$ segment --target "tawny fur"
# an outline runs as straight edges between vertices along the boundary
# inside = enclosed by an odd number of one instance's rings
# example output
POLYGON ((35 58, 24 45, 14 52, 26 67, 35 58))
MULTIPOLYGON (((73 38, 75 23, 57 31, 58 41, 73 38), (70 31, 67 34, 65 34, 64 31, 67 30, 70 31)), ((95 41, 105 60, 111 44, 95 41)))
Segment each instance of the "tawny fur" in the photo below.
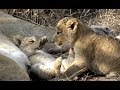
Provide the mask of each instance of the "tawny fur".
POLYGON ((57 58, 55 58, 51 55, 47 53, 42 51, 43 50, 38 50, 38 48, 40 48, 47 42, 47 38, 44 36, 40 38, 39 39, 33 36, 29 37, 24 37, 21 39, 22 36, 18 35, 13 38, 14 41, 18 46, 29 58, 31 66, 31 72, 35 74, 37 76, 42 79, 44 79, 48 80, 53 78, 54 77, 59 77, 60 72, 64 69, 60 69, 61 67, 62 62, 62 58, 60 57, 56 59, 57 58), (15 42, 19 40, 19 41, 21 43, 15 42))
POLYGON ((0 48, 0 80, 4 81, 4 80, 6 81, 7 80, 11 81, 12 80, 16 81, 27 80, 27 81, 30 80, 28 73, 29 75, 29 68, 28 68, 30 65, 30 63, 26 55, 18 48, 1 32, 0 33, 0 43, 1 41, 0 48))
POLYGON ((30 81, 29 75, 28 75, 24 69, 21 69, 21 68, 16 62, 9 58, 5 56, 0 54, 0 74, 1 72, 0 77, 0 81, 30 81))
POLYGON ((16 45, 25 53, 28 57, 32 55, 36 52, 36 50, 40 49, 47 41, 47 37, 45 36, 41 37, 37 37, 33 36, 26 37, 19 35, 15 35, 14 37, 13 35, 13 40, 16 45))
MULTIPOLYGON (((56 34, 55 32, 53 39, 54 37, 54 42, 57 46, 61 47, 67 44, 71 44, 72 48, 73 47, 75 54, 75 59, 74 61, 63 74, 68 77, 72 76, 74 73, 84 68, 89 69, 94 71, 98 74, 103 74, 110 77, 115 76, 119 76, 120 72, 120 44, 119 40, 117 40, 113 38, 106 35, 98 35, 94 32, 89 27, 85 25, 77 19, 72 17, 65 17, 58 22, 56 28, 57 26, 56 34)), ((82 73, 81 71, 80 73, 82 73)))
POLYGON ((55 77, 59 77, 61 64, 62 60, 62 58, 60 57, 56 59, 51 55, 47 53, 42 51, 43 50, 39 50, 38 52, 37 50, 37 53, 29 57, 30 62, 32 67, 31 68, 31 72, 33 73, 38 77, 42 79, 48 80, 54 78, 55 77))

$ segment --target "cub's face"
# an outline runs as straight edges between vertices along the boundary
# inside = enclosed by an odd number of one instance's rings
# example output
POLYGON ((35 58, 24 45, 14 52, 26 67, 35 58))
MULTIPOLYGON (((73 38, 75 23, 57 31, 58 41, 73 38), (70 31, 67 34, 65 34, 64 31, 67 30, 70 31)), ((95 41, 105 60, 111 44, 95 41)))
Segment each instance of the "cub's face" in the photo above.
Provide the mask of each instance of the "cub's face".
POLYGON ((75 34, 76 34, 77 30, 78 26, 77 28, 78 24, 78 20, 75 18, 70 17, 66 17, 62 19, 57 23, 56 27, 56 31, 54 35, 53 36, 53 40, 56 46, 57 45, 59 47, 61 47, 67 45, 71 45, 72 41, 73 42, 75 34))
POLYGON ((40 40, 38 40, 33 36, 31 37, 26 37, 21 41, 20 48, 23 52, 28 53, 34 53, 37 48, 39 48, 40 44, 40 40))
POLYGON ((37 50, 41 48, 47 41, 47 37, 45 36, 44 36, 40 38, 32 36, 30 37, 24 37, 20 36, 23 38, 19 38, 18 36, 15 36, 14 39, 14 41, 18 41, 16 42, 20 49, 28 56, 33 55, 36 51, 37 50), (18 44, 18 42, 19 42, 19 43, 18 44))

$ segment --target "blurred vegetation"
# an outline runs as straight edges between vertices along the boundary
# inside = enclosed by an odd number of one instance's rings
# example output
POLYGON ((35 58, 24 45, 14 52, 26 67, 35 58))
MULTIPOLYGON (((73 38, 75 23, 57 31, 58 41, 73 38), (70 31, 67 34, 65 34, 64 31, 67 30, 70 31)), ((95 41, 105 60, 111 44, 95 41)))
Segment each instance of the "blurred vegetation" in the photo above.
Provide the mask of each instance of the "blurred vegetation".
POLYGON ((28 21, 37 25, 46 26, 50 26, 55 27, 56 23, 61 19, 64 17, 69 16, 75 17, 79 19, 83 22, 89 26, 90 25, 105 25, 115 30, 119 30, 120 26, 120 9, 3 9, 3 11, 15 17, 28 21))

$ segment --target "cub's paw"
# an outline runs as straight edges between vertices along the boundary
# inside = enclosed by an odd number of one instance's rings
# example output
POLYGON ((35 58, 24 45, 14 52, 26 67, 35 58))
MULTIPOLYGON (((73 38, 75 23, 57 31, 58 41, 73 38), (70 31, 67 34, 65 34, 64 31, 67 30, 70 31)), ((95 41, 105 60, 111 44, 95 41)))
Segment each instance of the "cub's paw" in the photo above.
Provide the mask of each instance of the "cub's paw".
POLYGON ((54 63, 54 67, 55 75, 56 78, 59 78, 61 65, 62 63, 62 57, 60 57, 56 59, 54 63))
POLYGON ((105 76, 107 77, 105 78, 112 78, 119 77, 119 74, 116 72, 111 72, 105 76))
POLYGON ((47 36, 43 36, 39 39, 41 40, 40 45, 42 46, 47 42, 48 42, 47 36))

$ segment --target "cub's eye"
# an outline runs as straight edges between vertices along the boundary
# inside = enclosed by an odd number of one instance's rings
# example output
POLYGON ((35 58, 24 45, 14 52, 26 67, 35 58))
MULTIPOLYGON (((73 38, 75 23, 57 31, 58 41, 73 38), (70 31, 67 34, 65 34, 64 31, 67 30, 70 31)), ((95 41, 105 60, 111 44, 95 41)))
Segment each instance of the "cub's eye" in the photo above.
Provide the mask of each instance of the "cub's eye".
POLYGON ((33 39, 32 41, 28 41, 31 43, 34 43, 33 39))
POLYGON ((59 31, 56 33, 59 34, 63 32, 59 31))

